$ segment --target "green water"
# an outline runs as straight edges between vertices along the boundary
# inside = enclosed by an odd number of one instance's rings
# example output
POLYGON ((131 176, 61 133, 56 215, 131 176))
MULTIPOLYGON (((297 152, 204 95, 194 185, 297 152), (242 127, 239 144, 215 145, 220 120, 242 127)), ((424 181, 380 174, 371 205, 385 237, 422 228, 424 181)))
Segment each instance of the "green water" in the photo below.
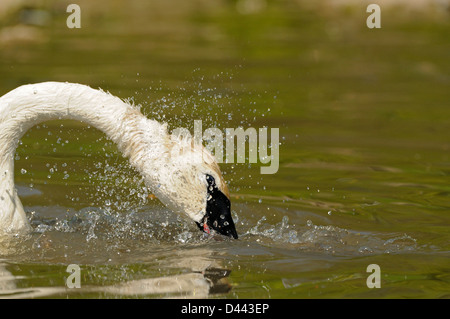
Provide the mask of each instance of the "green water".
POLYGON ((82 29, 67 29, 65 6, 55 4, 42 9, 49 13, 42 26, 33 26, 33 39, 19 41, 16 31, 11 31, 21 16, 20 8, 1 18, 0 31, 13 33, 12 41, 0 36, 0 96, 22 84, 52 80, 84 83, 141 104, 145 115, 168 123, 171 129, 181 126, 193 129, 193 120, 202 119, 204 127, 267 127, 280 129, 280 168, 275 175, 260 175, 260 164, 220 164, 231 190, 232 208, 240 240, 205 238, 193 223, 170 212, 155 199, 150 199, 141 180, 101 132, 74 121, 51 121, 33 128, 23 138, 16 154, 16 184, 35 231, 28 238, 2 244, 0 259, 0 297, 97 298, 191 296, 218 298, 449 298, 450 157, 450 25, 448 12, 423 10, 413 13, 399 8, 382 8, 382 29, 367 29, 365 7, 334 7, 270 1, 245 14, 237 1, 223 1, 216 4, 154 1, 145 5, 140 1, 78 2, 82 10, 82 29), (214 290, 200 286, 184 290, 154 290, 155 280, 203 274, 214 283, 214 290), (81 288, 67 289, 65 283, 69 263, 81 266, 81 288), (381 288, 368 289, 366 267, 372 263, 381 266, 381 288))

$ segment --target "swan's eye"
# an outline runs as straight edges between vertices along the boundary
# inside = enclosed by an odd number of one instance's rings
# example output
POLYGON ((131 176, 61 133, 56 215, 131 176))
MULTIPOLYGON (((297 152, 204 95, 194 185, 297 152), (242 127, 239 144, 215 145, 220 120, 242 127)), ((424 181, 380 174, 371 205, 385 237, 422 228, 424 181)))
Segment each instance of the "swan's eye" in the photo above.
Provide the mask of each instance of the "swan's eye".
POLYGON ((216 185, 215 180, 213 176, 209 174, 206 174, 206 180, 208 184, 209 189, 210 187, 214 187, 216 185))

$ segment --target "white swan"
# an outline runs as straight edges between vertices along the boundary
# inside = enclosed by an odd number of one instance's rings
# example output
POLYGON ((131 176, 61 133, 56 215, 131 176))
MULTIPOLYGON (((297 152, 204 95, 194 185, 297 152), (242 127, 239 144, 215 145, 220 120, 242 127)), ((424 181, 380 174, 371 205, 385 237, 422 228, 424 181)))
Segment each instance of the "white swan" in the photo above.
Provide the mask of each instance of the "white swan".
POLYGON ((230 211, 229 193, 219 168, 211 154, 201 145, 197 145, 192 141, 168 134, 166 126, 144 116, 134 107, 110 94, 79 84, 52 82, 47 82, 21 86, 6 94, 0 98, 0 231, 16 234, 32 230, 14 185, 14 154, 20 139, 29 128, 41 122, 53 119, 76 119, 91 125, 104 132, 118 147, 131 163, 144 177, 145 183, 160 200, 173 211, 187 214, 204 231, 210 233, 210 228, 226 236, 238 237, 230 211), (199 154, 204 160, 192 161, 199 154))

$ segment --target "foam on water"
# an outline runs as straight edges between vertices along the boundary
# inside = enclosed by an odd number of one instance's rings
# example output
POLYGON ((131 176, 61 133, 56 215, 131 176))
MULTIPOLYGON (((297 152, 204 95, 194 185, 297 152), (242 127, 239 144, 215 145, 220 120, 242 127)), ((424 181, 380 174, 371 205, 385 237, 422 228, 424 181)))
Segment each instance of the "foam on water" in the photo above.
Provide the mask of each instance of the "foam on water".
MULTIPOLYGON (((111 253, 136 252, 143 248, 147 252, 164 247, 171 249, 187 248, 218 241, 229 241, 233 244, 230 249, 251 244, 260 246, 262 250, 280 248, 300 252, 313 252, 344 256, 355 256, 399 253, 416 251, 420 249, 416 239, 406 234, 361 232, 332 225, 316 225, 310 219, 304 224, 291 223, 287 214, 278 222, 269 222, 267 217, 262 215, 256 223, 241 212, 247 205, 239 204, 241 211, 236 223, 240 238, 237 242, 218 235, 210 236, 200 232, 193 222, 160 206, 146 206, 134 211, 114 211, 93 207, 84 208, 78 211, 69 211, 58 207, 59 213, 52 212, 53 218, 45 217, 45 209, 37 213, 30 214, 30 221, 34 229, 33 233, 25 239, 26 245, 34 254, 40 254, 57 258, 76 252, 85 256, 94 255, 103 260, 108 260, 111 253)), ((18 251, 24 252, 24 246, 20 246, 18 251)), ((252 211, 249 205, 247 211, 252 211)), ((13 246, 16 250, 18 245, 13 246)), ((236 212, 232 213, 237 217, 236 212)))

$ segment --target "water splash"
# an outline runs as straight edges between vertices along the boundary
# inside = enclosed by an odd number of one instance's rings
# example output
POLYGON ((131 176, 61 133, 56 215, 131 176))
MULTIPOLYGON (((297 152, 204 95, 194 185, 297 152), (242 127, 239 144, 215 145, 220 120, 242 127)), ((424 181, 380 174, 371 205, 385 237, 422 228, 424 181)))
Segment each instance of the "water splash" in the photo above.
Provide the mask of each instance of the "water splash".
POLYGON ((267 222, 267 218, 264 216, 257 221, 256 225, 250 228, 242 237, 251 238, 264 245, 275 246, 281 246, 292 249, 301 249, 311 251, 321 251, 339 255, 359 255, 389 253, 398 253, 408 251, 413 251, 418 249, 417 240, 406 234, 379 234, 350 230, 330 225, 316 225, 310 220, 306 221, 306 225, 301 225, 289 224, 289 216, 283 216, 281 222, 273 224, 267 222))

